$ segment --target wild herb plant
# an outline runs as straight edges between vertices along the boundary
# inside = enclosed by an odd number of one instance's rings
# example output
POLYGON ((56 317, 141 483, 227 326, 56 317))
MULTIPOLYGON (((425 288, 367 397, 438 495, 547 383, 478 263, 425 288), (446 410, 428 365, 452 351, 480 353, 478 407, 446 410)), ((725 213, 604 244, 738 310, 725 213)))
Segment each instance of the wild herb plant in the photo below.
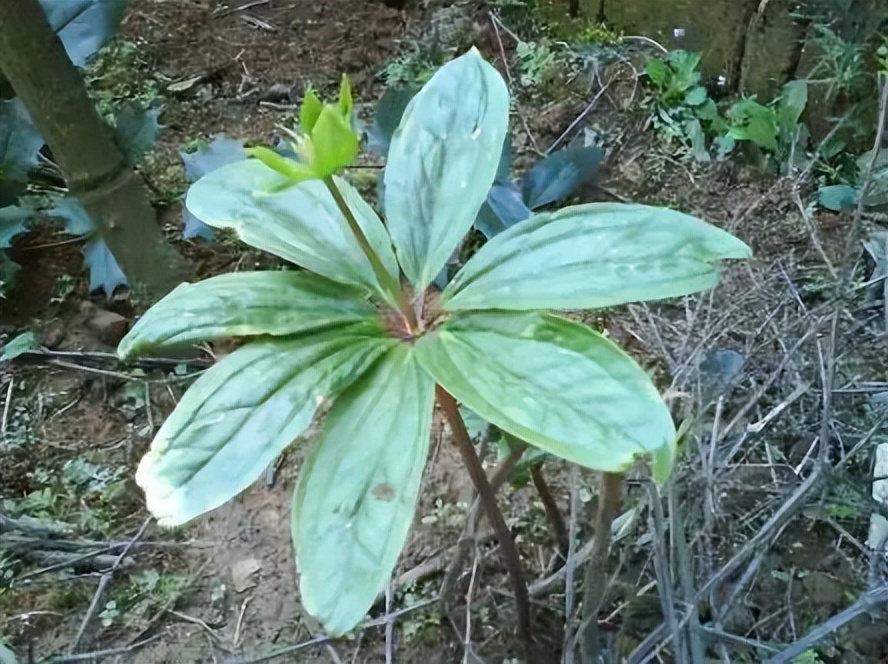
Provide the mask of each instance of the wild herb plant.
MULTIPOLYGON (((552 310, 576 310, 680 296, 715 286, 721 260, 748 258, 750 249, 733 236, 686 214, 654 207, 595 203, 535 214, 489 240, 442 291, 433 282, 474 221, 493 184, 508 127, 509 93, 501 76, 474 49, 443 66, 410 102, 391 141, 384 177, 385 222, 338 173, 353 161, 360 147, 351 124, 351 96, 345 81, 338 104, 323 104, 312 94, 306 96, 293 146, 298 162, 266 149, 252 150, 254 158, 225 165, 192 184, 185 203, 191 213, 214 228, 232 228, 242 240, 300 266, 303 270, 227 274, 180 286, 149 310, 120 344, 119 355, 128 358, 161 346, 232 337, 247 337, 246 343, 213 366, 192 385, 158 433, 136 474, 149 508, 163 526, 179 526, 228 501, 250 486, 273 460, 294 442, 306 442, 292 509, 292 529, 303 605, 333 635, 346 633, 360 621, 388 582, 412 524, 427 456, 435 401, 440 405, 501 542, 518 598, 526 597, 517 552, 460 415, 458 401, 504 431, 558 457, 601 471, 624 472, 644 458, 658 481, 666 481, 672 467, 676 434, 670 413, 647 374, 609 338, 552 310)), ((528 615, 519 611, 519 628, 527 629, 528 615)))

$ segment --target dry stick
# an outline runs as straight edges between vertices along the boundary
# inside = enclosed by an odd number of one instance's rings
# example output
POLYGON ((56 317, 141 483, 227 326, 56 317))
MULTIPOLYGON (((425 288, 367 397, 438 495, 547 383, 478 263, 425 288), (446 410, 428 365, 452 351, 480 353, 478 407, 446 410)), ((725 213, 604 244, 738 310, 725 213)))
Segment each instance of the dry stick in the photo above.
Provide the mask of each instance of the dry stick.
POLYGON ((490 522, 498 538, 502 555, 511 579, 515 596, 518 619, 518 634, 529 654, 532 642, 532 634, 530 618, 530 604, 522 570, 521 560, 510 531, 497 504, 496 497, 489 483, 480 460, 475 451, 454 397, 438 385, 436 391, 438 402, 451 427, 454 440, 460 452, 467 470, 474 485, 479 494, 490 522))
MULTIPOLYGON (((249 659, 237 657, 227 659, 225 664, 260 664, 315 646, 324 645, 335 639, 331 636, 327 635, 313 638, 308 641, 294 645, 284 647, 273 653, 249 659)), ((383 626, 389 622, 409 613, 419 610, 437 602, 434 598, 421 601, 415 604, 396 611, 391 614, 367 622, 356 627, 354 631, 361 633, 367 629, 383 626)))
POLYGON ((591 555, 584 572, 583 613, 583 620, 578 633, 580 640, 581 661, 585 664, 594 664, 598 662, 600 648, 597 615, 605 596, 607 585, 607 562, 611 539, 611 527, 621 508, 624 474, 604 472, 601 476, 599 497, 591 555))
MULTIPOLYGON (((698 634, 700 624, 698 611, 696 603, 691 602, 694 592, 690 558, 684 524, 679 507, 675 484, 671 482, 667 489, 667 498, 669 509, 670 528, 675 546, 679 580, 684 601, 689 605, 690 620, 689 643, 691 662, 698 664, 705 662, 705 651, 698 634)), ((656 509, 663 509, 658 504, 656 509)))
POLYGON ((765 664, 787 664, 817 645, 826 637, 845 626, 849 622, 862 615, 883 607, 888 603, 888 584, 884 584, 878 587, 869 589, 853 604, 814 629, 804 637, 775 656, 765 662, 765 664))
MULTIPOLYGON (((663 615, 675 642, 675 655, 676 661, 684 662, 688 661, 684 638, 679 628, 675 612, 675 600, 671 570, 664 549, 664 536, 666 532, 666 525, 660 493, 657 487, 653 482, 648 482, 648 490, 653 520, 653 529, 654 568, 663 615)), ((672 537, 677 540, 676 535, 673 530, 672 537)))
POLYGON ((85 616, 84 616, 72 647, 72 651, 76 651, 79 647, 84 637, 87 628, 98 609, 107 588, 109 586, 114 574, 122 563, 130 549, 141 537, 144 533, 151 520, 149 516, 143 523, 140 529, 127 546, 125 546, 117 558, 110 570, 103 574, 85 616))
MULTIPOLYGON (((818 486, 823 476, 824 467, 818 463, 809 476, 777 510, 754 536, 748 540, 738 552, 696 592, 690 603, 690 608, 698 605, 714 587, 721 583, 737 570, 747 557, 769 545, 773 533, 780 533, 783 528, 804 505, 806 497, 814 487, 818 486)), ((665 631, 665 626, 661 625, 657 632, 664 637, 659 643, 653 638, 646 638, 626 659, 624 664, 637 664, 650 661, 671 641, 672 635, 665 631)), ((688 610, 679 622, 679 629, 683 628, 690 620, 693 611, 688 610)))
POLYGON ((99 661, 100 659, 130 653, 151 643, 165 636, 162 634, 157 634, 138 642, 128 646, 72 655, 66 655, 51 657, 46 660, 41 660, 41 664, 74 664, 80 662, 90 662, 99 661))
POLYGON ((558 551, 562 558, 566 560, 569 544, 568 530, 555 500, 542 473, 542 463, 531 466, 530 476, 543 504, 546 517, 553 531, 558 551))
POLYGON ((574 577, 576 564, 575 547, 578 531, 579 493, 578 489, 579 477, 577 464, 571 464, 569 481, 570 489, 570 507, 567 556, 564 567, 565 571, 565 626, 562 650, 562 664, 574 664, 575 660, 573 642, 573 628, 575 596, 574 577))

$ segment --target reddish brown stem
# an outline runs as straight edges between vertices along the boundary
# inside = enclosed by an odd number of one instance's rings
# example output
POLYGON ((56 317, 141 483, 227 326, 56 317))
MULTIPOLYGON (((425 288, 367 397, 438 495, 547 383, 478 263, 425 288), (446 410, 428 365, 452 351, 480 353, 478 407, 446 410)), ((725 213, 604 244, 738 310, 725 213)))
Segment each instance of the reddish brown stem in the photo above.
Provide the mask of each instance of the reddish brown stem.
POLYGON ((541 464, 531 466, 530 475, 544 508, 547 519, 552 529, 558 550, 563 560, 566 560, 569 544, 567 528, 556 502, 543 475, 541 464))
POLYGON ((583 595, 583 619, 579 634, 581 641, 581 661, 585 664, 597 663, 600 648, 597 618, 607 590, 607 562, 610 549, 612 524, 621 511, 624 475, 616 473, 602 473, 599 492, 592 551, 585 567, 583 595))
POLYGON ((454 397, 441 387, 436 388, 437 400, 451 428, 454 440, 460 452, 469 475, 481 499, 490 522, 498 539, 503 558, 509 573, 515 595, 518 618, 518 635, 528 652, 531 648, 532 638, 530 615, 530 604, 519 554, 513 538, 496 501, 496 497, 484 471, 481 461, 477 455, 454 397))

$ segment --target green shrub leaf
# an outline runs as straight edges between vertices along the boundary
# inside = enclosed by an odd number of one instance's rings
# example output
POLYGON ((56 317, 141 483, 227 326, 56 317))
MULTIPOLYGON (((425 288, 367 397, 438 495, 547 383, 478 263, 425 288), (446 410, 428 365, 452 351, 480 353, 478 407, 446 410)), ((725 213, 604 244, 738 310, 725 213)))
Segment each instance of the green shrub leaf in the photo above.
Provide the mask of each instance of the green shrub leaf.
MULTIPOLYGON (((226 165, 204 176, 189 189, 186 201, 187 209, 201 221, 213 227, 234 229, 242 241, 259 249, 269 252, 335 281, 362 286, 381 292, 371 265, 353 235, 348 229, 334 200, 322 182, 313 180, 289 187, 287 179, 257 160, 250 159, 226 165)), ((335 177, 338 186, 373 248, 393 278, 397 278, 398 268, 385 228, 374 211, 347 182, 335 177)))
POLYGON ((161 345, 176 345, 236 336, 267 335, 281 336, 318 330, 374 318, 375 310, 360 289, 348 287, 309 273, 264 271, 224 274, 196 283, 183 283, 148 310, 119 344, 118 353, 123 358, 136 356, 161 345))
POLYGON ((495 178, 508 123, 509 97, 504 81, 494 68, 473 50, 443 66, 410 102, 392 139, 384 179, 386 212, 389 230, 405 274, 419 291, 431 283, 472 224, 495 178))
POLYGON ((329 635, 338 636, 353 628, 364 616, 387 583, 408 534, 413 519, 418 492, 427 455, 434 399, 434 382, 418 365, 410 346, 398 345, 337 400, 324 420, 323 431, 301 469, 293 507, 293 535, 300 574, 301 601, 308 612, 322 622, 329 635))
POLYGON ((257 340, 236 350, 206 372, 191 386, 156 436, 136 473, 137 483, 145 490, 147 507, 163 526, 177 526, 221 505, 249 487, 277 455, 306 430, 319 410, 364 373, 391 344, 377 324, 362 323, 349 328, 290 338, 257 340))
POLYGON ((545 451, 572 462, 603 471, 622 472, 632 465, 636 455, 650 455, 656 479, 665 480, 671 469, 675 431, 669 411, 646 373, 614 343, 583 325, 544 313, 477 312, 458 315, 420 339, 415 349, 420 363, 444 388, 487 421, 545 451))
POLYGON ((630 302, 680 296, 715 287, 719 275, 718 260, 749 258, 751 249, 728 233, 690 216, 668 209, 637 205, 594 203, 564 208, 552 213, 540 214, 517 224, 488 242, 460 271, 442 295, 441 305, 449 310, 488 309, 530 310, 537 309, 588 309, 630 302))

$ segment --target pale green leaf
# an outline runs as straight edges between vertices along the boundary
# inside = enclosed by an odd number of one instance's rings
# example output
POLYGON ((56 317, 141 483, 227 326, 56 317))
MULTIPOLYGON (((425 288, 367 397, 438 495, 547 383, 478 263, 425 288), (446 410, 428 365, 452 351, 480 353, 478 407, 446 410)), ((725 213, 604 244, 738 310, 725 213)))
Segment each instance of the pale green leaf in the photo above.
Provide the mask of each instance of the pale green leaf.
POLYGON ((442 294, 441 305, 449 310, 488 309, 530 310, 537 309, 582 309, 603 307, 629 302, 676 297, 711 288, 718 284, 720 260, 749 258, 751 251, 745 244, 730 234, 693 217, 669 209, 637 205, 593 203, 537 215, 517 224, 489 241, 462 269, 442 294))
MULTIPOLYGON (((248 244, 278 256, 335 281, 363 286, 381 293, 370 262, 349 230, 332 196, 321 181, 314 180, 287 187, 287 179, 257 160, 249 159, 224 166, 204 176, 189 189, 186 201, 187 209, 201 221, 216 228, 231 228, 248 244)), ((386 230, 376 214, 351 185, 339 178, 334 178, 348 205, 386 269, 396 279, 398 268, 386 230)))
POLYGON ((389 579, 408 534, 413 519, 423 470, 427 456, 434 399, 434 381, 416 364, 412 348, 402 344, 395 347, 335 402, 324 421, 322 433, 301 468, 293 508, 293 535, 300 574, 301 601, 308 612, 322 622, 329 635, 341 635, 355 626, 365 615, 389 579))
POLYGON ((147 507, 163 526, 177 526, 221 505, 245 490, 286 447, 307 430, 314 417, 323 411, 331 399, 360 377, 391 344, 378 325, 362 323, 345 330, 340 329, 296 337, 257 340, 240 347, 202 375, 188 390, 156 436, 138 468, 135 479, 145 492, 147 507))
POLYGON ((662 448, 674 444, 675 432, 670 413, 647 374, 614 343, 583 325, 553 315, 540 313, 480 312, 457 315, 420 339, 415 349, 421 365, 451 394, 491 423, 545 451, 578 464, 603 471, 622 472, 632 465, 637 455, 651 456, 655 477, 663 479, 670 473, 672 454, 662 448))
POLYGON ((389 230, 404 272, 417 289, 421 290, 435 278, 476 217, 494 180, 508 126, 509 98, 505 84, 498 72, 473 49, 439 69, 409 104, 392 139, 385 174, 385 208, 389 230))
POLYGON ((158 346, 184 344, 230 337, 261 335, 281 336, 318 330, 374 318, 375 308, 360 289, 339 284, 309 273, 273 271, 224 274, 196 283, 183 283, 149 309, 120 343, 117 353, 123 358, 136 356, 158 346))

